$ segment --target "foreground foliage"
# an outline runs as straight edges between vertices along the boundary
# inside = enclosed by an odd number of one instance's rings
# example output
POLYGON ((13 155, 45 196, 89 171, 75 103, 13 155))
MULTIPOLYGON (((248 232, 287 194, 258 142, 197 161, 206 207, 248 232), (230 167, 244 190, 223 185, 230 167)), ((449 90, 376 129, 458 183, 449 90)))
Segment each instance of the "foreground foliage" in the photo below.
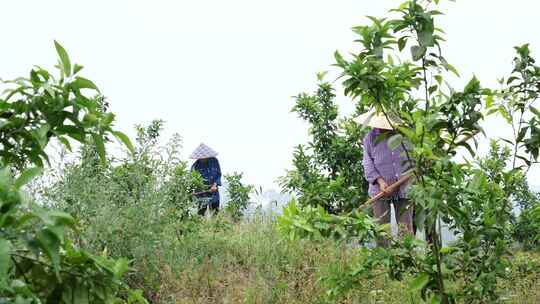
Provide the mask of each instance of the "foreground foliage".
POLYGON ((51 139, 56 139, 70 149, 70 144, 66 136, 84 143, 92 141, 103 162, 105 153, 104 143, 107 135, 114 135, 131 148, 129 140, 125 135, 112 129, 114 115, 105 111, 100 102, 102 98, 86 97, 83 89, 98 91, 92 82, 78 75, 82 67, 76 64, 72 66, 69 57, 61 45, 55 43, 59 58, 59 75, 57 79, 46 70, 38 67, 31 70, 30 77, 5 82, 9 87, 0 100, 0 303, 110 303, 121 302, 120 295, 129 295, 128 302, 145 302, 139 293, 130 292, 120 280, 129 268, 127 259, 112 260, 105 255, 94 255, 73 243, 67 236, 67 231, 78 231, 78 225, 70 214, 46 209, 34 202, 24 190, 26 184, 42 172, 42 167, 49 160, 45 149, 51 139))

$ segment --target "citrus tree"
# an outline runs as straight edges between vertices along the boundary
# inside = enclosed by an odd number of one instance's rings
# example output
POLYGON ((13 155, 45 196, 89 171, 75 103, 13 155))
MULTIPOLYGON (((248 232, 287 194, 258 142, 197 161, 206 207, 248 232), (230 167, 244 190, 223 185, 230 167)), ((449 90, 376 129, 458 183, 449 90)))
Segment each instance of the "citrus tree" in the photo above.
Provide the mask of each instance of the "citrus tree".
POLYGON ((367 199, 367 183, 363 177, 362 163, 363 151, 361 145, 361 139, 365 135, 365 131, 349 117, 339 117, 339 109, 335 102, 335 90, 329 82, 322 81, 325 73, 320 73, 318 77, 319 81, 317 90, 313 94, 303 93, 295 97, 295 105, 292 110, 302 119, 308 123, 310 140, 306 145, 300 145, 296 147, 293 157, 294 168, 281 178, 281 186, 288 191, 297 195, 299 204, 303 206, 322 207, 327 211, 334 214, 351 211, 361 202, 367 199))

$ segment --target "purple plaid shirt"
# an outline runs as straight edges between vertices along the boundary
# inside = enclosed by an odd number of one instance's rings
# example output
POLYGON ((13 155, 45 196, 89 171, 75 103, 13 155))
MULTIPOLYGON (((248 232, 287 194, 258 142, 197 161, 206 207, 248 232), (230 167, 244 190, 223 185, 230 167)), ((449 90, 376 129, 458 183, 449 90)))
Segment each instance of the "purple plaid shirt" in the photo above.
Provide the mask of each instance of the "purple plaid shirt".
MULTIPOLYGON (((407 158, 401 145, 394 150, 391 150, 388 146, 388 139, 380 140, 376 141, 377 136, 381 133, 380 129, 375 128, 366 135, 363 141, 364 151, 363 160, 363 164, 365 176, 369 184, 369 188, 368 193, 371 198, 380 192, 379 186, 376 181, 378 177, 382 177, 388 185, 389 185, 398 180, 404 171, 404 162, 407 158)), ((395 194, 400 198, 406 198, 406 190, 407 184, 403 184, 395 194)))

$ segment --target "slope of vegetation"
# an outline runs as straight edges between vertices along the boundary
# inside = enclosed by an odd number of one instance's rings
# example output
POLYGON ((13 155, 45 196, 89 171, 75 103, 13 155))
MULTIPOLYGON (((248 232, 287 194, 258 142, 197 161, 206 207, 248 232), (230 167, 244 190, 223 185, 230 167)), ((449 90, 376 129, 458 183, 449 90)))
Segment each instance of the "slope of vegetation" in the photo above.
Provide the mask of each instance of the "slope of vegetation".
POLYGON ((137 128, 136 144, 113 127, 115 117, 94 83, 80 76, 81 66, 72 63, 62 45, 55 44, 59 58, 58 77, 39 67, 32 68, 29 77, 1 83, 8 89, 0 96, 0 303, 439 303, 540 303, 540 195, 530 190, 525 175, 540 159, 540 113, 536 104, 540 96, 540 71, 527 44, 517 47, 511 75, 501 80, 502 90, 484 88, 475 76, 461 89, 452 88, 445 79, 458 72, 443 55, 443 30, 436 27, 437 1, 406 1, 386 18, 370 18, 370 25, 354 27, 361 49, 345 57, 336 51, 335 60, 343 81, 344 94, 354 102, 359 113, 372 109, 393 119, 397 133, 389 139, 390 149, 408 143, 408 173, 415 177, 409 195, 415 203, 417 226, 430 236, 429 242, 406 236, 392 237, 387 226, 378 226, 367 210, 357 208, 367 197, 360 164, 362 154, 360 140, 366 131, 352 121, 352 117, 340 118, 333 100, 336 89, 319 74, 316 93, 297 95, 294 111, 311 125, 309 145, 298 147, 294 154, 294 167, 281 180, 284 189, 297 195, 278 217, 259 214, 244 218, 252 186, 243 184, 239 172, 227 176, 231 203, 217 216, 209 219, 198 216, 194 193, 206 189, 200 175, 191 172, 186 161, 180 158, 181 140, 177 134, 165 145, 158 144, 163 122, 159 120, 137 128), (485 133, 481 125, 489 115, 495 115, 512 130, 512 138, 492 138, 489 154, 480 157, 475 136, 485 133), (71 151, 73 141, 78 141, 77 158, 55 169, 44 170, 50 160, 46 148, 52 141, 71 151), (442 244, 439 226, 441 221, 457 232, 455 243, 442 244), (104 147, 115 138, 127 149, 122 156, 108 156, 104 147), (390 245, 386 248, 372 246, 378 238, 387 238, 390 245), (30 182, 45 171, 42 182, 30 182), (457 160, 459 149, 469 153, 457 160))
MULTIPOLYGON (((246 223, 232 224, 220 218, 204 222, 197 232, 176 241, 171 247, 153 249, 160 258, 156 265, 160 269, 157 274, 152 270, 143 270, 146 277, 156 277, 152 294, 147 297, 157 303, 331 303, 422 303, 419 293, 411 295, 408 289, 413 277, 408 277, 402 282, 393 281, 381 275, 368 279, 359 279, 355 283, 355 287, 337 297, 327 294, 343 277, 351 275, 355 271, 353 267, 364 261, 368 257, 352 244, 333 240, 315 241, 308 240, 294 241, 283 239, 277 231, 274 223, 263 217, 258 217, 246 223)), ((537 303, 540 299, 540 274, 537 270, 540 265, 540 254, 518 253, 515 257, 506 279, 499 282, 498 289, 507 303, 537 303)))

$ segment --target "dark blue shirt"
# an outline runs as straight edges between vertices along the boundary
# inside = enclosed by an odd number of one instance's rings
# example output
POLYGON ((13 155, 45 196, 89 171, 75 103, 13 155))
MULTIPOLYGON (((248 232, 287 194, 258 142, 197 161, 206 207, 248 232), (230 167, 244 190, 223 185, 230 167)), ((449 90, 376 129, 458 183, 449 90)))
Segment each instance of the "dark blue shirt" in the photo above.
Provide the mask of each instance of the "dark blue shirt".
MULTIPOLYGON (((216 183, 217 186, 221 186, 221 176, 222 176, 220 167, 219 162, 216 158, 210 158, 206 161, 202 160, 197 160, 192 166, 191 171, 195 170, 204 178, 205 184, 210 188, 212 184, 216 183)), ((203 195, 203 197, 211 197, 210 202, 215 203, 219 202, 220 199, 218 190, 217 192, 206 195, 203 195)))

